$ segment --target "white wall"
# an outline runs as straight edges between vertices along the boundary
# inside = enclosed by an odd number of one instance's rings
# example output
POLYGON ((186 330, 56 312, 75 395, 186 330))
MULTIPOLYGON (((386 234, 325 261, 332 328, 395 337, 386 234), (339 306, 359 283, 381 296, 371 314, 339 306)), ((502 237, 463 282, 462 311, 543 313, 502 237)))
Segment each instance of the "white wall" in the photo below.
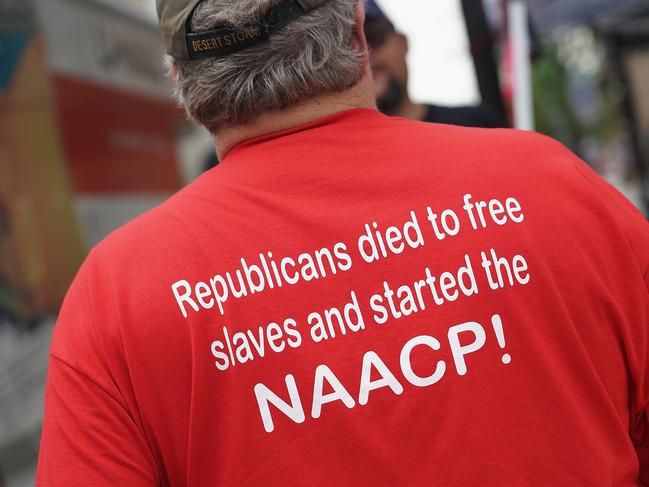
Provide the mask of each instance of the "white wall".
POLYGON ((378 0, 378 2, 399 30, 408 35, 410 42, 410 53, 409 57, 411 94, 415 100, 447 105, 470 104, 479 102, 479 93, 472 60, 469 51, 469 44, 461 7, 460 0, 378 0))

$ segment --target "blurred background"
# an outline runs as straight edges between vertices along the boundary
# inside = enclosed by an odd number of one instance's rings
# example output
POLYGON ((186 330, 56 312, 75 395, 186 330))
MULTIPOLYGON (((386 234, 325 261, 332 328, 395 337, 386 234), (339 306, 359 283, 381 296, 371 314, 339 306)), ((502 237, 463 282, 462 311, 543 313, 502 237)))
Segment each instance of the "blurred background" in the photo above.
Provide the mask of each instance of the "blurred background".
MULTIPOLYGON (((109 232, 167 198, 215 162, 210 135, 187 122, 169 97, 170 87, 164 77, 163 48, 156 26, 154 0, 0 0, 0 486, 26 486, 34 483, 42 415, 43 387, 46 375, 49 339, 63 296, 88 250, 109 232)), ((649 0, 378 0, 379 5, 397 29, 408 37, 409 91, 413 100, 448 107, 487 104, 510 126, 536 130, 561 140, 631 199, 645 213, 649 206, 649 0)))

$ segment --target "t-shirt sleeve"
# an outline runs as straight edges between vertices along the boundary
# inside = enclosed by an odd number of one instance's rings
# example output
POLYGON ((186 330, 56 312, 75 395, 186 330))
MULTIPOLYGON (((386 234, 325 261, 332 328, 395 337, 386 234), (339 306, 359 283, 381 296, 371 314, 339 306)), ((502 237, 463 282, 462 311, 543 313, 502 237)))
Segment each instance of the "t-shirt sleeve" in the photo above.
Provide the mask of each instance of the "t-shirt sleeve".
POLYGON ((573 162, 578 172, 600 193, 603 200, 619 223, 619 227, 628 241, 637 263, 637 274, 645 282, 645 287, 649 292, 649 222, 631 202, 615 188, 598 175, 585 163, 575 156, 573 162))
POLYGON ((45 398, 44 418, 37 474, 37 486, 63 486, 152 486, 160 484, 152 454, 142 431, 129 410, 128 402, 123 396, 104 358, 96 332, 91 303, 88 298, 92 283, 88 277, 87 265, 85 264, 68 292, 56 325, 51 348, 45 398))
MULTIPOLYGON (((631 415, 629 429, 630 436, 638 456, 640 469, 638 479, 639 485, 649 486, 649 223, 627 198, 599 176, 580 160, 573 156, 573 162, 580 173, 596 190, 615 219, 619 227, 610 231, 618 231, 623 233, 634 256, 636 267, 628 270, 638 283, 639 292, 635 293, 636 299, 628 313, 628 320, 633 323, 632 343, 628 351, 631 355, 629 362, 634 372, 630 410, 631 415)), ((634 290, 628 289, 629 294, 634 290)))

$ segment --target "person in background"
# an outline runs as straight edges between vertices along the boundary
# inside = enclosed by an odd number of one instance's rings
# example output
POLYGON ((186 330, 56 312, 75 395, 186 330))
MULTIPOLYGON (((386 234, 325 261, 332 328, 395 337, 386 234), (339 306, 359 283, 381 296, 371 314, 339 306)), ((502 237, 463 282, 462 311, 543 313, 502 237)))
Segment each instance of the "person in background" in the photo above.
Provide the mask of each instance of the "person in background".
POLYGON ((496 111, 485 105, 452 107, 418 103, 412 101, 408 92, 408 67, 406 58, 408 51, 408 38, 396 30, 393 24, 374 0, 365 0, 366 12, 365 33, 370 49, 370 63, 373 74, 378 108, 384 113, 395 116, 400 116, 414 120, 437 123, 488 128, 507 127, 507 122, 496 111))

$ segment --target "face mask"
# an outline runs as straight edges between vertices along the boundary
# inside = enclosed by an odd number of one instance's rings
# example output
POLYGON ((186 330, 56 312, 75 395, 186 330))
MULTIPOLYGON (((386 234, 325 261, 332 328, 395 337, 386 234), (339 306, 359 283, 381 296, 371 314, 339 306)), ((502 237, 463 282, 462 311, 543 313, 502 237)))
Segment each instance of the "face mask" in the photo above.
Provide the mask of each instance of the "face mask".
POLYGON ((406 97, 407 90, 403 83, 393 76, 390 76, 385 94, 377 99, 377 104, 380 111, 389 115, 394 114, 406 97))

